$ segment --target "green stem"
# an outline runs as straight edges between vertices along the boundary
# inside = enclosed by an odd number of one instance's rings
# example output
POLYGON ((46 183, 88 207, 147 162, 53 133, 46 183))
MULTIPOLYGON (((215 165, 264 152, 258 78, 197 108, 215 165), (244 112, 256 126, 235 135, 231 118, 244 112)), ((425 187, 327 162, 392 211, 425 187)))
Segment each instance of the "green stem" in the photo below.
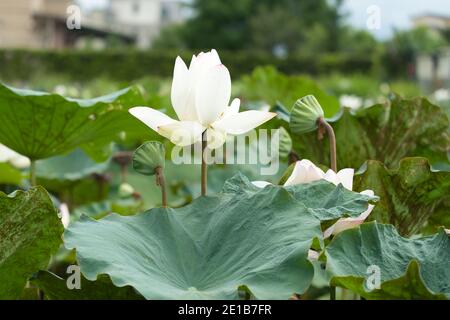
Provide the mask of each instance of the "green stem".
POLYGON ((325 131, 326 131, 329 138, 330 150, 330 166, 333 171, 337 172, 337 162, 336 143, 336 139, 333 127, 322 117, 318 119, 319 129, 320 131, 322 127, 325 131))
POLYGON ((330 286, 330 300, 336 300, 336 286, 330 286))
POLYGON ((30 185, 33 186, 31 187, 36 186, 36 162, 35 160, 31 160, 30 167, 30 185))
POLYGON ((165 179, 162 167, 158 167, 155 169, 156 175, 156 182, 159 187, 160 185, 162 196, 162 205, 163 207, 167 207, 167 197, 166 188, 165 179))
POLYGON ((205 131, 202 136, 202 152, 201 177, 201 196, 205 196, 207 192, 207 165, 205 159, 205 152, 207 145, 206 135, 206 131, 205 131))

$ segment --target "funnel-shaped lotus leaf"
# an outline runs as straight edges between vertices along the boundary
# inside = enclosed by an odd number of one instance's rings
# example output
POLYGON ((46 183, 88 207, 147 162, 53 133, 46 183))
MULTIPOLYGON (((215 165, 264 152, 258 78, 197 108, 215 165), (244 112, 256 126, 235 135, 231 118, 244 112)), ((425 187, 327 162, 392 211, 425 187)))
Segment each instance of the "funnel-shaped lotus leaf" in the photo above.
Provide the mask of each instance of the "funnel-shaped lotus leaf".
POLYGON ((159 142, 154 141, 150 141, 143 144, 134 152, 133 157, 133 168, 139 173, 145 175, 154 175, 157 167, 164 168, 165 161, 165 148, 163 144, 159 142))
POLYGON ((292 140, 289 134, 285 128, 280 126, 279 131, 279 156, 282 160, 283 159, 287 158, 292 149, 292 140))
POLYGON ((322 107, 314 96, 308 95, 298 100, 294 105, 291 112, 290 119, 290 127, 293 133, 298 134, 308 133, 317 129, 317 120, 322 117, 324 117, 324 113, 322 107))

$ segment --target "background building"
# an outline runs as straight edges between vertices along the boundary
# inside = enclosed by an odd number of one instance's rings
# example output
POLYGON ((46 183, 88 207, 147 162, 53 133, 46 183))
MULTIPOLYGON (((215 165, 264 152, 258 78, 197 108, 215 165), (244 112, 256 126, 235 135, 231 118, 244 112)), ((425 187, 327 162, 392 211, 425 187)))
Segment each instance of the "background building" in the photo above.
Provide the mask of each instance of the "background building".
POLYGON ((412 22, 415 27, 426 27, 438 30, 446 30, 450 28, 450 16, 431 14, 421 14, 423 15, 418 15, 412 18, 412 22))
POLYGON ((97 47, 102 47, 111 38, 130 44, 134 44, 141 49, 150 47, 153 39, 158 36, 162 28, 169 24, 182 22, 187 16, 187 9, 182 0, 110 0, 106 9, 87 12, 82 11, 81 30, 69 30, 66 25, 68 7, 76 2, 69 0, 1 0, 0 5, 0 48, 13 48, 54 49, 72 47, 82 47, 86 42, 97 43, 97 47))
POLYGON ((73 1, 65 0, 4 0, 0 2, 0 47, 44 48, 51 47, 59 47, 64 46, 62 32, 56 23, 55 18, 65 16, 67 8, 73 1))
POLYGON ((162 28, 169 24, 182 22, 186 16, 186 10, 183 1, 177 0, 110 0, 108 9, 105 12, 108 18, 109 23, 115 24, 114 29, 124 30, 128 33, 134 35, 136 39, 136 45, 141 48, 145 48, 150 47, 153 39, 158 36, 162 28))

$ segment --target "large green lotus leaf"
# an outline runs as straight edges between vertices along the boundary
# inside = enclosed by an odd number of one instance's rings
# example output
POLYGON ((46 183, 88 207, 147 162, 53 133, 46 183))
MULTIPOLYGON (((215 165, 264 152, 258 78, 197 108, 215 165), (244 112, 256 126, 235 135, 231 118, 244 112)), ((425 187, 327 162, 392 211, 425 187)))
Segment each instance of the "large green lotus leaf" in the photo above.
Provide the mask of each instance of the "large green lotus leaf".
POLYGON ((128 286, 119 288, 113 285, 108 276, 102 275, 95 281, 90 281, 81 276, 81 289, 68 289, 66 280, 56 275, 46 271, 40 271, 32 280, 32 283, 38 286, 44 293, 46 298, 52 300, 141 300, 144 298, 137 293, 133 288, 128 286))
MULTIPOLYGON (((308 252, 314 239, 323 237, 319 221, 313 213, 314 209, 305 207, 309 197, 299 197, 298 201, 285 188, 278 186, 269 186, 263 189, 257 189, 242 175, 228 181, 221 194, 198 198, 188 205, 178 209, 158 208, 139 215, 127 217, 114 214, 98 221, 85 217, 81 221, 70 226, 65 235, 66 248, 77 250, 77 258, 84 276, 90 280, 95 280, 99 274, 108 274, 116 286, 131 285, 147 299, 230 299, 239 298, 239 287, 259 299, 288 299, 294 292, 303 293, 310 285, 313 275, 313 267, 307 258, 308 252)), ((333 186, 329 183, 322 181, 314 184, 317 189, 333 186)))
POLYGON ((155 209, 139 215, 127 217, 111 215, 99 221, 86 219, 71 226, 65 233, 66 247, 77 249, 77 257, 83 273, 88 280, 95 280, 99 274, 109 274, 115 286, 131 285, 147 299, 239 299, 238 289, 244 285, 258 298, 287 299, 295 292, 302 293, 308 287, 313 276, 313 267, 307 259, 307 253, 313 239, 321 234, 320 223, 302 204, 297 202, 284 190, 275 187, 265 189, 256 194, 228 194, 199 198, 189 205, 178 209, 155 209))
POLYGON ((47 158, 68 152, 80 146, 85 147, 92 155, 103 155, 103 146, 114 140, 120 140, 120 133, 124 132, 131 135, 138 133, 144 136, 151 131, 129 114, 126 110, 142 102, 142 98, 137 88, 128 88, 102 97, 86 100, 82 100, 67 98, 54 94, 13 88, 0 84, 0 142, 19 153, 35 160, 47 158), (93 152, 92 145, 97 150, 97 154, 93 152))
POLYGON ((96 162, 86 155, 87 154, 78 148, 69 154, 59 156, 37 161, 36 164, 37 177, 40 179, 49 180, 55 180, 59 182, 71 182, 79 180, 89 176, 94 173, 102 173, 106 171, 110 163, 109 161, 101 162, 100 163, 96 162))
POLYGON ((299 98, 309 95, 313 95, 318 99, 322 106, 326 117, 330 117, 339 111, 339 102, 335 97, 328 95, 310 78, 305 76, 287 76, 279 72, 273 67, 259 67, 255 69, 251 75, 243 77, 242 82, 242 95, 248 99, 253 100, 260 100, 264 101, 270 105, 274 105, 279 101, 285 106, 292 107, 299 98))
MULTIPOLYGON (((424 158, 406 158, 400 161, 399 168, 395 169, 388 169, 380 161, 367 161, 363 167, 364 171, 354 177, 354 190, 361 191, 367 189, 373 190, 381 199, 369 217, 379 222, 393 224, 402 235, 411 235, 419 232, 432 221, 428 220, 434 216, 448 216, 450 212, 450 172, 431 171, 428 160, 424 158)), ((441 225, 450 228, 443 220, 441 225)))
POLYGON ((23 178, 21 171, 13 167, 11 164, 7 163, 0 163, 0 184, 21 185, 23 178))
MULTIPOLYGON (((358 216, 363 212, 367 210, 369 201, 377 201, 379 197, 373 197, 350 191, 343 187, 341 184, 337 186, 324 180, 320 180, 306 184, 300 184, 292 186, 283 187, 296 199, 304 204, 316 218, 322 221, 332 220, 347 216, 352 217, 358 216)), ((254 185, 245 177, 241 175, 237 175, 225 182, 224 192, 239 193, 243 192, 252 193, 256 193, 261 190, 254 185)))
POLYGON ((409 239, 401 237, 393 226, 370 222, 359 227, 339 233, 326 248, 327 269, 332 275, 331 283, 351 290, 368 299, 435 299, 450 298, 450 239, 443 230, 434 235, 416 239, 409 239), (370 291, 365 288, 366 280, 373 270, 368 272, 368 266, 379 266, 381 284, 380 288, 370 291))
MULTIPOLYGON (((343 168, 347 167, 358 168, 367 160, 378 160, 390 167, 395 167, 402 158, 418 156, 428 158, 432 164, 437 163, 448 163, 447 152, 450 145, 450 135, 448 131, 449 123, 447 115, 440 107, 432 104, 425 98, 419 98, 408 100, 395 97, 387 105, 379 104, 353 113, 346 108, 332 125, 336 133, 337 147, 337 158, 339 167, 343 168)), ((306 158, 318 163, 328 164, 327 152, 328 146, 327 138, 323 142, 317 142, 317 133, 302 135, 293 135, 294 148, 302 158, 306 158)))
POLYGON ((29 277, 40 269, 46 268, 52 254, 56 252, 62 240, 63 226, 48 194, 42 187, 34 187, 27 192, 17 191, 9 196, 0 192, 0 299, 15 299, 19 297, 29 277))

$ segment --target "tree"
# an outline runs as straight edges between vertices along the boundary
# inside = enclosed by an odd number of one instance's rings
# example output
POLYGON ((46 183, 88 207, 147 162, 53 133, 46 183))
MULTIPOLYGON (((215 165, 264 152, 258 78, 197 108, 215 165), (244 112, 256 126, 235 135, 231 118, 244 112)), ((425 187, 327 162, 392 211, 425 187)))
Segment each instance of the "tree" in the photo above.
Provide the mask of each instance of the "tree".
POLYGON ((336 41, 341 18, 340 11, 340 0, 331 3, 326 0, 242 0, 236 1, 214 0, 194 0, 192 5, 195 15, 180 29, 181 37, 188 48, 197 49, 210 48, 229 49, 233 50, 258 48, 271 51, 275 46, 282 45, 286 47, 291 51, 301 46, 307 37, 306 36, 311 29, 321 25, 330 35, 327 40, 329 45, 327 49, 332 49, 336 41))

